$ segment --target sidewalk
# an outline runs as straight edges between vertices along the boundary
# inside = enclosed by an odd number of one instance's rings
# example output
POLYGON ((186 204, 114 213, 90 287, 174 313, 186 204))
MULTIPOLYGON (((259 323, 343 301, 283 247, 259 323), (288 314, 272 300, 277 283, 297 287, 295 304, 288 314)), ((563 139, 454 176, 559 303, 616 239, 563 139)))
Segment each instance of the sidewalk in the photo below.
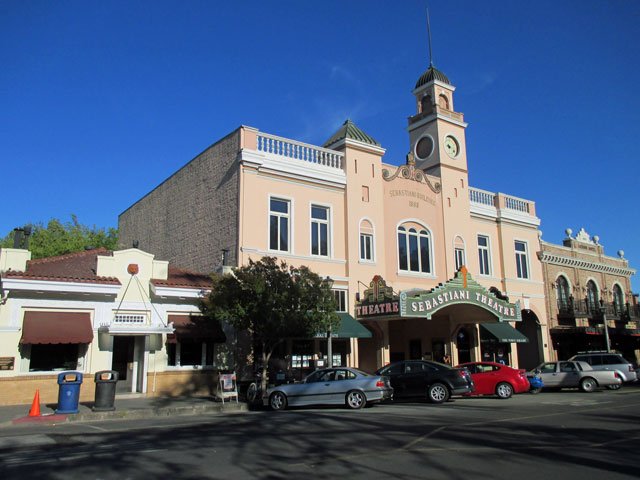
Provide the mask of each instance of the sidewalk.
POLYGON ((40 404, 40 417, 28 417, 32 405, 0 406, 0 429, 10 427, 14 425, 43 424, 56 424, 68 422, 89 422, 110 420, 133 419, 187 415, 194 415, 220 413, 230 413, 243 412, 248 410, 246 402, 226 399, 224 405, 221 401, 210 396, 174 397, 154 397, 148 398, 140 394, 117 395, 114 404, 116 410, 107 412, 92 412, 93 402, 80 402, 78 414, 54 414, 58 404, 40 404))

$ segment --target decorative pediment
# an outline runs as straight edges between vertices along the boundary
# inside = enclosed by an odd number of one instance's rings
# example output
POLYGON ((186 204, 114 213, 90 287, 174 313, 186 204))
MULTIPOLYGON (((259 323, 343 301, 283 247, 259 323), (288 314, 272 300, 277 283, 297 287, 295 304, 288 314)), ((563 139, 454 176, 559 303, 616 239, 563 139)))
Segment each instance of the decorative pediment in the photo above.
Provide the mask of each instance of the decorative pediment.
POLYGON ((434 185, 421 169, 415 169, 415 159, 412 153, 407 154, 407 164, 405 165, 399 166, 393 174, 387 169, 383 169, 382 173, 384 180, 391 181, 398 177, 415 181, 422 184, 426 184, 434 193, 441 193, 441 184, 437 181, 434 185))

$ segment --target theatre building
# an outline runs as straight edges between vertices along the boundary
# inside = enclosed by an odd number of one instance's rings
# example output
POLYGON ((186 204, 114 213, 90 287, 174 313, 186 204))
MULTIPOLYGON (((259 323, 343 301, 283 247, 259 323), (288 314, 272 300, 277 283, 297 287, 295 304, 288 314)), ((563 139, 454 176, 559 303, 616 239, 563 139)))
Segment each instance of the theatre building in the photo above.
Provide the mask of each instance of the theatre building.
POLYGON ((80 388, 80 402, 93 401, 95 392, 94 373, 108 370, 118 372, 117 393, 148 395, 199 393, 208 394, 215 390, 218 371, 233 366, 229 357, 232 347, 226 344, 228 327, 202 322, 197 305, 201 295, 211 288, 210 276, 174 267, 165 261, 156 260, 153 255, 134 248, 113 252, 101 248, 30 261, 31 252, 23 248, 1 248, 0 257, 0 405, 31 404, 37 389, 41 403, 56 403, 58 399, 58 375, 66 371, 80 372, 83 376, 80 388))
POLYGON ((591 237, 583 228, 574 237, 570 228, 561 246, 542 241, 539 256, 542 263, 545 280, 548 315, 554 355, 559 359, 566 359, 579 352, 611 350, 621 354, 635 365, 640 359, 640 308, 637 297, 631 290, 631 277, 636 271, 630 268, 622 250, 617 251, 618 257, 607 256, 598 236, 591 237))
MULTIPOLYGON (((345 363, 372 371, 392 360, 418 358, 440 360, 450 354, 453 363, 489 359, 529 368, 548 358, 550 346, 545 307, 542 268, 537 258, 539 221, 533 201, 471 187, 467 177, 474 159, 467 159, 464 116, 454 108, 454 88, 447 76, 431 65, 419 78, 408 102, 407 155, 400 166, 384 162, 385 147, 348 119, 322 146, 312 145, 242 126, 217 141, 119 216, 119 231, 123 246, 138 240, 140 247, 179 266, 205 272, 218 270, 222 265, 222 250, 228 266, 237 266, 264 256, 276 256, 294 265, 307 265, 315 272, 332 280, 340 310, 371 333, 360 338, 345 337, 336 347, 345 363)), ((289 341, 283 354, 288 369, 302 368, 299 359, 304 358, 308 369, 324 356, 324 341, 289 341)), ((517 165, 521 175, 534 177, 533 166, 517 165)))

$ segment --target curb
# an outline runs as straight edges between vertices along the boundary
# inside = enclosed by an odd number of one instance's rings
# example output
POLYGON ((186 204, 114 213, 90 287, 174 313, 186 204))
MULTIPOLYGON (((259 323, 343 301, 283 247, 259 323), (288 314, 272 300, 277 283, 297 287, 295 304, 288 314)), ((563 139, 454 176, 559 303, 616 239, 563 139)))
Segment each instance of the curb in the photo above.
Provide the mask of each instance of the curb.
POLYGON ((189 416, 204 414, 243 413, 249 410, 247 405, 243 403, 224 405, 203 405, 172 407, 161 407, 141 409, 117 410, 105 412, 92 412, 73 414, 56 414, 33 417, 26 416, 17 418, 11 421, 0 423, 0 428, 9 427, 17 425, 23 426, 28 425, 50 425, 66 423, 80 423, 130 419, 140 419, 158 417, 189 416))

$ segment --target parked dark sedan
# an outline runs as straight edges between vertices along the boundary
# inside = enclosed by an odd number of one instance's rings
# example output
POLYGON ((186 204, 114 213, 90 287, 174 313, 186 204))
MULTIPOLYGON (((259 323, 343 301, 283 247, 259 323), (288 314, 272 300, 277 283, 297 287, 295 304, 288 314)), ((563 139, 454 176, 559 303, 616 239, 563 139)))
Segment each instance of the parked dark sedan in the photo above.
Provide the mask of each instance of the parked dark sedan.
POLYGON ((475 387, 469 371, 465 368, 453 368, 447 365, 431 361, 411 360, 391 363, 377 370, 376 374, 388 377, 394 390, 394 398, 407 397, 426 396, 428 400, 434 403, 442 403, 448 400, 451 395, 461 395, 473 392, 475 387))

